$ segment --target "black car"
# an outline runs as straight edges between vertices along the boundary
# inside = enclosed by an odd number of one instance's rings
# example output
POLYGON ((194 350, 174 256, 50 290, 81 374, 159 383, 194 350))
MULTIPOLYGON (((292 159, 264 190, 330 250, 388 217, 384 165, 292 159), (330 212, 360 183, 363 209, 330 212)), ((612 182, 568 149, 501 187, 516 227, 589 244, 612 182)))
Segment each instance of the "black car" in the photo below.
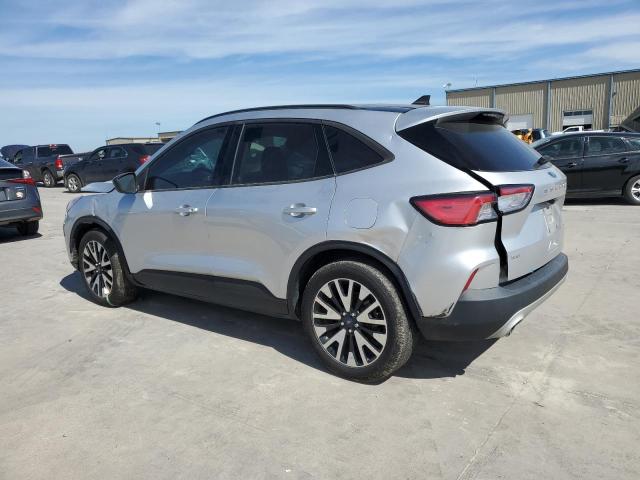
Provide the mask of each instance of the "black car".
POLYGON ((26 147, 17 152, 13 158, 13 163, 23 169, 28 171, 35 182, 43 182, 44 186, 49 188, 55 186, 62 177, 62 173, 66 163, 78 160, 69 145, 65 144, 49 144, 26 147))
POLYGON ((66 168, 64 174, 64 182, 67 189, 71 192, 79 192, 84 185, 95 182, 108 181, 122 173, 135 171, 140 165, 144 163, 158 150, 165 144, 155 143, 141 144, 131 143, 129 144, 109 145, 101 147, 93 151, 86 159, 66 168))
POLYGON ((534 148, 564 172, 567 177, 567 197, 603 197, 622 196, 631 204, 640 205, 640 134, 599 132, 584 132, 580 133, 558 135, 543 139, 533 144, 534 148))
POLYGON ((19 233, 23 235, 32 235, 38 232, 39 221, 42 217, 42 208, 37 188, 29 173, 4 160, 0 160, 0 226, 13 226, 17 228, 19 233))

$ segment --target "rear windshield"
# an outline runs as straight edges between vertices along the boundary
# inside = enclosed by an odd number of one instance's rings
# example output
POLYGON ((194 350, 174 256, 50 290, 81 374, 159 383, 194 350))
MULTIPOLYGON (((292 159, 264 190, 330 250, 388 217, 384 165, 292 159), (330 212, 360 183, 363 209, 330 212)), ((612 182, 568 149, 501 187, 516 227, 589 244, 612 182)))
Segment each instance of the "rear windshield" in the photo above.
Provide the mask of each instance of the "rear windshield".
POLYGON ((429 122, 418 125, 399 132, 401 137, 434 156, 457 168, 469 170, 486 171, 523 171, 536 169, 541 155, 501 125, 481 119, 476 122, 472 119, 463 121, 429 122))
POLYGON ((37 157, 46 157, 54 155, 60 155, 73 154, 73 152, 69 146, 65 144, 55 145, 41 146, 37 147, 37 157))
POLYGON ((156 152, 162 147, 165 145, 161 143, 156 143, 158 144, 146 144, 144 145, 144 149, 148 155, 152 155, 156 152))

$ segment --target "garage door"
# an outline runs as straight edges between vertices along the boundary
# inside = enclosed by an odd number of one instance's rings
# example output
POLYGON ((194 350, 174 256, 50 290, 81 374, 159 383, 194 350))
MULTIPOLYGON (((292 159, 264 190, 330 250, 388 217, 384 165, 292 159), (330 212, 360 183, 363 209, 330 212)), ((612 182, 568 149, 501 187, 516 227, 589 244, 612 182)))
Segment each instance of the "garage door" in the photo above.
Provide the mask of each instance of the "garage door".
POLYGON ((533 128, 533 114, 523 114, 519 115, 510 115, 507 123, 507 127, 509 130, 524 129, 533 128))

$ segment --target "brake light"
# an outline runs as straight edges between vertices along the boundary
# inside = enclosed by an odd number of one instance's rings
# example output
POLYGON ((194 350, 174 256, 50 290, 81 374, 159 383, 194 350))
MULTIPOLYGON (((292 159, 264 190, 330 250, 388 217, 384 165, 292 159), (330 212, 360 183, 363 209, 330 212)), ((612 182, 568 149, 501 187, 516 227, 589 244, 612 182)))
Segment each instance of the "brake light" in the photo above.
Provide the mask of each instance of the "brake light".
POLYGON ((55 168, 58 170, 63 170, 63 168, 64 168, 62 159, 60 157, 56 157, 58 158, 55 161, 55 168))
POLYGON ((534 189, 534 185, 509 185, 498 187, 499 196, 498 199, 498 207, 499 211, 505 214, 512 213, 524 209, 529 203, 533 195, 534 189))
POLYGON ((6 181, 8 182, 18 184, 22 184, 31 185, 35 186, 35 183, 33 179, 29 176, 28 178, 22 178, 10 179, 6 181))
POLYGON ((470 226, 497 219, 497 214, 493 207, 497 200, 496 194, 488 192, 480 193, 466 193, 446 195, 440 195, 421 197, 415 197, 410 200, 412 205, 421 213, 430 220, 438 224, 448 226, 470 226))
POLYGON ((150 155, 142 155, 144 156, 140 156, 139 159, 140 164, 144 164, 145 163, 151 158, 150 155))

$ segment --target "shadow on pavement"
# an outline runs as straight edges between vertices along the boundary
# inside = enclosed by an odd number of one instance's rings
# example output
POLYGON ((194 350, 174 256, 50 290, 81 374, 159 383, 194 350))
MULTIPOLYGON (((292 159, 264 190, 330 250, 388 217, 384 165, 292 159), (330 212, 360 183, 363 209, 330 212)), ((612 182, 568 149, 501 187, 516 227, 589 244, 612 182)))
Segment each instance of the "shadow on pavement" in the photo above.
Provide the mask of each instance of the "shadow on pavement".
POLYGON ((0 243, 8 243, 22 241, 26 241, 32 239, 41 237, 42 235, 39 233, 33 234, 35 235, 24 236, 18 233, 17 229, 14 227, 0 227, 0 243))
MULTIPOLYGON (((326 371, 309 344, 299 322, 293 320, 270 317, 153 291, 142 290, 138 300, 124 308, 156 316, 204 330, 270 347, 292 359, 322 371, 326 371)), ((394 375, 399 377, 421 379, 452 377, 464 374, 466 367, 489 348, 496 341, 466 342, 436 342, 426 341, 421 338, 410 361, 394 375)), ((76 293, 87 301, 91 301, 79 273, 75 272, 68 275, 61 280, 60 285, 68 291, 76 293)))
POLYGON ((625 205, 630 207, 634 207, 627 202, 621 197, 607 197, 605 198, 569 198, 565 199, 565 205, 625 205))

